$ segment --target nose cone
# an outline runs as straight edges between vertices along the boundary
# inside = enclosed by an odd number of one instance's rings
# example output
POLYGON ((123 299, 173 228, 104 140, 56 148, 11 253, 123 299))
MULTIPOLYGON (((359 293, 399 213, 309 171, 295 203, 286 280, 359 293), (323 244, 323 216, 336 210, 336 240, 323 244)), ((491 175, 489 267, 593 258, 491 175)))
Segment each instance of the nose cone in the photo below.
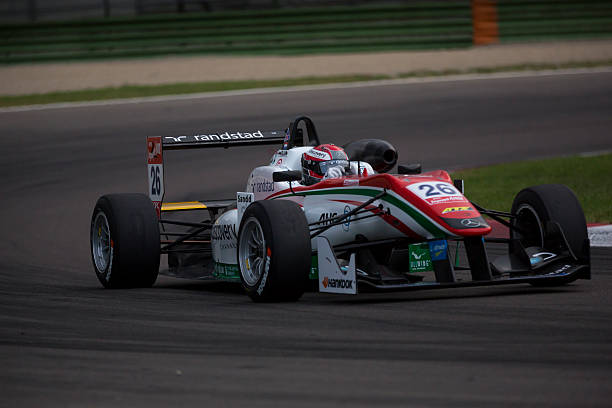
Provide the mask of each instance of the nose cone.
POLYGON ((491 227, 489 226, 481 215, 475 217, 471 216, 466 218, 455 218, 441 217, 444 222, 450 227, 457 230, 467 230, 480 229, 484 228, 490 230, 491 227))
POLYGON ((437 214, 442 222, 454 233, 461 236, 485 235, 490 232, 491 228, 478 211, 463 196, 464 203, 455 207, 443 205, 435 206, 434 210, 437 214))

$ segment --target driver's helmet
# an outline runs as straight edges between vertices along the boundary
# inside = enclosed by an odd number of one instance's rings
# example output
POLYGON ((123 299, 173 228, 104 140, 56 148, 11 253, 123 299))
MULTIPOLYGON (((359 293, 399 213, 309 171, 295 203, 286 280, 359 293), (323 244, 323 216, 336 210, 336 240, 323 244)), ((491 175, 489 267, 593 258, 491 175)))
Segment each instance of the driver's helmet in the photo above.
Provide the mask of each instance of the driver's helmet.
POLYGON ((347 156, 343 149, 333 144, 322 144, 306 152, 302 156, 302 161, 303 184, 308 185, 314 184, 322 180, 326 174, 329 168, 339 166, 346 168, 350 164, 347 156))

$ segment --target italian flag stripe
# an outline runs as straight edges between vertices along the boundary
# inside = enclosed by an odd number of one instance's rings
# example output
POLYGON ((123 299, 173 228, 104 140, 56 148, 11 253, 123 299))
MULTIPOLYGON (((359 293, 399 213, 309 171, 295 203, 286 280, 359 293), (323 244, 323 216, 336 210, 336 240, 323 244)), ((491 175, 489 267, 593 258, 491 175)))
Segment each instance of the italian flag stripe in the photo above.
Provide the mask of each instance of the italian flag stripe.
MULTIPOLYGON (((441 228, 437 226, 434 222, 413 207, 389 193, 381 198, 381 200, 393 205, 403 211, 412 218, 435 237, 441 238, 446 235, 441 228)), ((333 188, 320 190, 306 191, 300 191, 297 195, 328 195, 332 194, 351 195, 356 195, 360 196, 373 197, 380 193, 382 189, 362 188, 333 188)), ((284 198, 294 195, 290 193, 280 195, 274 198, 284 198)))

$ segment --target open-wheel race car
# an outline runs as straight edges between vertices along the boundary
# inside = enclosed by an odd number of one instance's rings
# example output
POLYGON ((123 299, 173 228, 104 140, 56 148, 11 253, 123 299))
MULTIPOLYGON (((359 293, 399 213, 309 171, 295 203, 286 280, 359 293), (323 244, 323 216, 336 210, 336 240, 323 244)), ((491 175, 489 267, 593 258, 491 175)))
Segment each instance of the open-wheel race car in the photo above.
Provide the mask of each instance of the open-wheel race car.
POLYGON ((387 174, 397 164, 397 152, 391 144, 377 139, 358 140, 342 147, 322 145, 312 120, 300 116, 284 131, 219 132, 185 136, 147 137, 148 194, 112 194, 103 196, 96 202, 91 221, 91 247, 94 269, 103 286, 108 288, 152 286, 158 277, 161 255, 166 254, 168 262, 162 273, 178 277, 239 281, 253 301, 295 301, 308 289, 331 293, 352 294, 367 291, 391 291, 527 283, 544 286, 562 285, 578 279, 590 279, 590 256, 585 218, 578 200, 570 189, 562 185, 542 185, 525 188, 516 195, 510 212, 487 210, 463 196, 463 180, 452 180, 447 171, 439 170, 422 173, 420 164, 397 165, 397 174, 387 174), (164 155, 168 150, 267 145, 275 144, 279 147, 268 164, 254 168, 246 181, 246 188, 230 200, 206 200, 174 203, 164 202, 164 155), (510 228, 507 237, 488 238, 491 228, 484 215, 510 228), (500 255, 489 258, 487 246, 494 244, 508 246, 500 255), (203 212, 194 222, 194 212, 203 212))

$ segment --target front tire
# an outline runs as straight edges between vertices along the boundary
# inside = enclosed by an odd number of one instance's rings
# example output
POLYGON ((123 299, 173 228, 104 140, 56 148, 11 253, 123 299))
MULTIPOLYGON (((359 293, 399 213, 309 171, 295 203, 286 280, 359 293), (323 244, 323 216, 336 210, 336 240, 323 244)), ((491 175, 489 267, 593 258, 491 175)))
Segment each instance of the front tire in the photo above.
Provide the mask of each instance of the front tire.
POLYGON ((158 219, 154 206, 148 197, 142 194, 110 194, 99 198, 92 214, 90 234, 90 246, 94 270, 99 280, 105 288, 150 287, 155 283, 158 274, 160 258, 160 240, 158 219))
MULTIPOLYGON (((534 246, 544 248, 547 241, 546 230, 546 223, 552 221, 559 224, 564 234, 570 249, 580 262, 588 263, 589 256, 587 226, 583 210, 575 194, 566 185, 549 184, 529 187, 520 191, 515 198, 510 212, 516 217, 512 219, 512 225, 518 227, 523 233, 510 229, 510 239, 518 239, 525 248, 534 246)), ((552 281, 542 280, 532 284, 536 286, 550 286, 552 281)))
POLYGON ((254 302, 297 301, 306 289, 311 262, 311 244, 308 223, 300 206, 288 200, 265 200, 252 203, 246 210, 242 218, 238 235, 237 256, 241 277, 242 286, 254 302))

